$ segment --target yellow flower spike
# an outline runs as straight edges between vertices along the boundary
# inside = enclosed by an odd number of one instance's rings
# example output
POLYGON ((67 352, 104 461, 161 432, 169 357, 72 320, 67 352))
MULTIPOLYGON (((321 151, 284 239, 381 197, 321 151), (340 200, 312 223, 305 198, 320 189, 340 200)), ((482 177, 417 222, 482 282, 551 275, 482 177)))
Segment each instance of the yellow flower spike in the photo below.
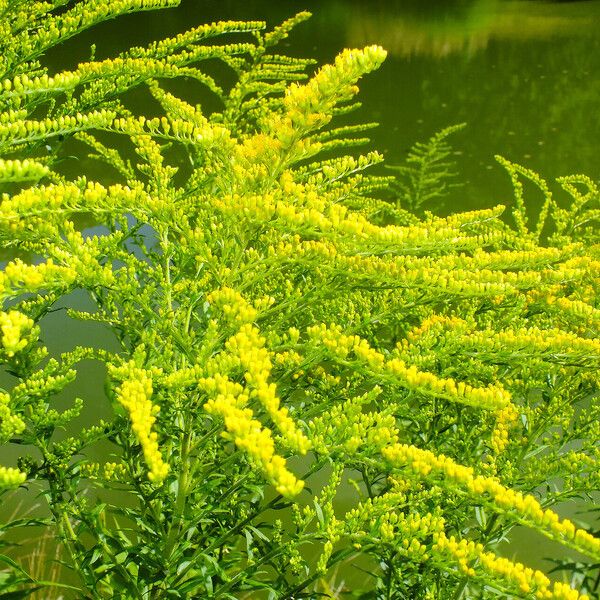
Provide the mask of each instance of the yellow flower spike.
POLYGON ((244 299, 240 293, 231 288, 223 287, 212 292, 207 296, 207 300, 221 311, 227 322, 234 326, 240 326, 247 323, 252 323, 256 318, 258 311, 244 299))
POLYGON ((530 526, 551 539, 558 541, 596 560, 600 560, 600 540, 584 530, 578 529, 567 519, 561 521, 557 514, 549 509, 544 509, 533 496, 525 496, 520 492, 505 487, 495 479, 475 474, 473 468, 455 463, 451 458, 404 444, 395 444, 381 450, 381 454, 393 468, 402 468, 406 466, 421 477, 441 476, 459 489, 476 497, 487 499, 498 509, 507 512, 520 522, 530 526))
POLYGON ((34 321, 22 313, 12 310, 8 312, 0 311, 0 330, 2 334, 1 343, 6 355, 10 358, 25 348, 31 341, 28 335, 34 326, 34 321))
POLYGON ((504 451, 508 444, 509 438, 509 431, 516 421, 519 414, 514 405, 510 404, 499 411, 496 415, 496 423, 492 433, 491 444, 493 454, 497 455, 504 451))
POLYGON ((210 414, 217 415, 223 418, 228 438, 232 439, 236 446, 246 452, 252 461, 257 464, 266 478, 275 488, 282 495, 290 498, 297 495, 303 489, 304 483, 298 479, 287 469, 285 459, 275 453, 275 443, 269 429, 263 428, 260 422, 253 418, 253 411, 249 408, 241 408, 238 398, 241 394, 242 387, 229 381, 225 376, 220 376, 214 386, 206 380, 199 382, 199 386, 209 393, 210 397, 204 405, 204 409, 210 414), (219 393, 219 390, 228 390, 228 393, 219 393))
POLYGON ((15 488, 19 486, 24 483, 27 477, 26 473, 24 473, 15 468, 0 466, 0 489, 6 489, 15 488))
POLYGON ((18 415, 13 413, 11 409, 11 397, 6 393, 0 392, 0 442, 4 443, 10 440, 12 437, 21 433, 25 430, 26 425, 22 418, 18 415))
POLYGON ((476 388, 462 382, 457 382, 451 379, 440 378, 435 374, 419 370, 415 365, 408 366, 401 360, 397 358, 385 359, 384 355, 369 346, 368 342, 356 336, 348 336, 341 333, 341 329, 335 325, 329 327, 322 324, 307 328, 307 333, 314 343, 325 346, 333 355, 342 360, 346 359, 351 352, 375 374, 391 375, 401 384, 426 394, 444 398, 458 403, 498 412, 504 409, 509 410, 512 405, 510 394, 499 385, 489 385, 485 388, 476 388))
POLYGON ((254 392, 258 400, 265 409, 276 426, 287 446, 301 454, 305 454, 311 447, 310 441, 300 430, 294 421, 289 415, 287 408, 280 408, 280 400, 276 393, 276 386, 268 381, 271 373, 272 365, 269 351, 265 347, 265 341, 257 328, 249 324, 245 324, 240 328, 239 332, 230 338, 225 345, 228 351, 239 358, 242 367, 246 370, 245 377, 247 384, 254 392))
POLYGON ((67 287, 75 281, 78 273, 71 267, 62 267, 54 264, 51 258, 44 263, 33 265, 28 265, 17 259, 8 263, 0 275, 0 299, 8 298, 22 292, 35 292, 41 289, 56 287, 60 289, 67 287))
POLYGON ((158 436, 152 429, 156 419, 153 415, 157 414, 156 406, 152 404, 151 399, 153 390, 151 378, 146 370, 136 367, 132 361, 123 367, 113 368, 113 375, 120 375, 123 379, 122 383, 116 390, 116 399, 128 412, 131 423, 131 428, 142 448, 144 459, 148 467, 148 478, 151 482, 159 484, 165 479, 169 471, 169 465, 163 459, 157 442, 158 436))
POLYGON ((475 577, 482 571, 523 594, 533 594, 533 598, 556 600, 589 600, 588 596, 580 593, 563 583, 552 583, 546 575, 540 571, 529 568, 521 564, 485 551, 482 545, 464 540, 457 542, 453 535, 449 538, 442 532, 436 532, 434 536, 433 554, 441 560, 449 558, 453 559, 462 573, 470 577, 475 577))

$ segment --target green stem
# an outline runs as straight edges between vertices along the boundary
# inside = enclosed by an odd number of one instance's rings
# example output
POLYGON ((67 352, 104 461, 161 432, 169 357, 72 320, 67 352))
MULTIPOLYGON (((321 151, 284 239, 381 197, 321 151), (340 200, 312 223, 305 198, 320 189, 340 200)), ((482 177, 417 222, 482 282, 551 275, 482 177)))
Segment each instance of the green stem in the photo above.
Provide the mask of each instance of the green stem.
MULTIPOLYGON (((207 547, 199 546, 189 559, 188 565, 178 573, 178 577, 176 581, 181 581, 190 569, 195 568, 195 561, 198 556, 202 554, 206 554, 225 543, 229 539, 238 534, 246 525, 254 520, 261 514, 269 510, 275 506, 283 499, 283 495, 278 494, 270 502, 256 510, 246 518, 229 530, 223 535, 215 540, 207 547)), ((302 478, 304 480, 317 471, 322 467, 325 461, 319 459, 302 478)))
POLYGON ((168 233, 168 226, 161 235, 161 243, 164 255, 164 267, 165 287, 167 308, 171 311, 172 309, 172 292, 170 266, 171 255, 168 251, 169 246, 168 233))
POLYGON ((182 528, 184 521, 184 515, 189 483, 189 456, 192 434, 191 427, 187 423, 183 436, 180 459, 181 466, 178 478, 178 486, 173 519, 167 535, 165 546, 165 556, 168 560, 171 555, 182 528))

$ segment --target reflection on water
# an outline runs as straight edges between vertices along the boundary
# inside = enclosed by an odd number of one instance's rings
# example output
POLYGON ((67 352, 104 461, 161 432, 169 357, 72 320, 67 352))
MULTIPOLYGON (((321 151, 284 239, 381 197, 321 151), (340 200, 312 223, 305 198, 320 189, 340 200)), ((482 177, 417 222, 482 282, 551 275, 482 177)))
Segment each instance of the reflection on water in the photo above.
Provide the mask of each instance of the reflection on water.
POLYGON ((567 5, 527 0, 473 0, 469 2, 404 2, 372 4, 356 4, 356 10, 346 24, 346 39, 350 46, 379 43, 392 53, 400 56, 421 55, 443 57, 453 53, 471 54, 488 46, 491 41, 544 39, 584 34, 597 25, 600 12, 595 5, 587 2, 567 5))

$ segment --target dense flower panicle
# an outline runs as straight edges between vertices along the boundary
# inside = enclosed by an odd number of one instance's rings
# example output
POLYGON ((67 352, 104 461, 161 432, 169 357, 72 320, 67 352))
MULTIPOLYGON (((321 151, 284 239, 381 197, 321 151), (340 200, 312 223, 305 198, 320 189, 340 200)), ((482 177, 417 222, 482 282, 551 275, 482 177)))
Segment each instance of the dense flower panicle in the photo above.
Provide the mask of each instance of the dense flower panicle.
POLYGON ((210 293, 207 297, 207 301, 219 308, 226 320, 235 326, 240 326, 246 323, 251 323, 255 321, 257 314, 256 308, 247 302, 241 294, 235 290, 227 287, 228 288, 221 288, 210 293))
POLYGON ((2 489, 15 488, 24 483, 27 478, 27 474, 22 472, 17 469, 8 467, 0 466, 0 490, 2 489))
POLYGON ((0 311, 0 330, 2 335, 1 342, 4 352, 9 358, 21 351, 31 342, 31 338, 30 334, 34 326, 34 321, 22 313, 17 311, 12 311, 6 312, 0 311))
POLYGON ((588 303, 577 299, 572 299, 564 297, 557 297, 551 296, 546 299, 546 301, 550 306, 555 305, 562 311, 569 313, 571 313, 577 317, 583 319, 585 323, 591 326, 596 327, 600 326, 600 309, 596 308, 588 303))
POLYGON ((46 220, 54 219, 57 214, 64 220, 64 213, 69 211, 80 212, 87 210, 102 210, 106 211, 118 209, 132 211, 143 206, 151 206, 152 199, 140 186, 132 188, 118 184, 106 187, 96 182, 87 182, 83 180, 75 183, 66 183, 36 186, 22 190, 18 193, 11 196, 4 194, 0 206, 0 224, 8 225, 13 232, 26 225, 22 222, 24 218, 31 219, 39 216, 46 220))
POLYGON ((239 358, 242 366, 245 370, 245 381, 266 411, 280 432, 285 444, 295 451, 305 455, 310 448, 310 441, 298 428, 294 420, 290 417, 286 408, 280 407, 280 400, 277 396, 275 383, 269 382, 272 366, 269 351, 264 347, 265 341, 256 327, 246 324, 241 327, 239 332, 226 341, 226 349, 239 358))
POLYGON ((25 430, 26 425, 22 418, 11 410, 11 397, 5 393, 0 393, 0 442, 5 443, 11 439, 12 437, 21 433, 25 430))
POLYGON ((450 317, 434 313, 422 320, 420 324, 410 329, 405 338, 398 343, 398 347, 406 349, 410 344, 416 344, 424 337, 430 335, 438 336, 440 332, 448 330, 455 332, 462 332, 470 329, 469 325, 465 320, 455 316, 450 317))
POLYGON ((311 443, 316 451, 325 455, 334 455, 340 452, 349 456, 358 456, 362 453, 379 455, 381 449, 397 442, 399 434, 395 419, 392 415, 381 412, 367 412, 364 407, 372 402, 383 390, 376 385, 371 391, 330 407, 324 414, 309 421, 311 443))
POLYGON ((567 519, 561 520, 555 512, 549 509, 544 509, 534 497, 505 487, 494 478, 476 475, 473 468, 459 464, 442 454, 436 455, 430 451, 403 444, 396 444, 382 450, 383 457, 395 468, 407 467, 422 477, 432 477, 440 474, 446 479, 477 498, 488 496, 499 510, 508 511, 523 522, 532 526, 548 537, 555 539, 595 559, 600 558, 600 539, 577 527, 567 519))
POLYGON ((329 328, 324 325, 316 325, 308 329, 308 333, 315 343, 322 344, 333 354, 341 359, 346 359, 351 352, 377 374, 386 375, 392 375, 401 384, 425 393, 448 399, 460 403, 495 411, 499 411, 511 405, 511 395, 499 385, 490 385, 484 388, 475 387, 463 382, 457 382, 450 378, 441 378, 432 373, 421 371, 415 365, 408 366, 401 360, 397 358, 386 359, 384 355, 370 347, 367 341, 357 336, 344 335, 338 326, 333 326, 329 328))
MULTIPOLYGON (((386 52, 379 46, 371 46, 360 50, 346 50, 336 57, 334 64, 324 67, 305 86, 293 85, 288 88, 284 101, 286 112, 284 119, 288 119, 287 128, 300 129, 304 128, 311 129, 322 125, 324 119, 329 121, 331 110, 334 105, 356 94, 355 83, 361 76, 377 68, 382 63, 386 56, 386 52)), ((283 139, 284 134, 280 132, 278 138, 283 139)), ((273 126, 273 130, 277 132, 277 127, 273 126)), ((277 124, 279 128, 283 124, 277 124)))
POLYGON ((444 532, 439 532, 434 535, 435 542, 431 552, 441 558, 448 557, 456 561, 460 573, 468 577, 480 577, 481 570, 506 584, 517 592, 541 600, 589 600, 589 596, 580 593, 567 584, 558 582, 552 583, 548 577, 540 571, 527 567, 521 564, 485 551, 484 545, 463 539, 459 541, 453 536, 447 537, 444 532))
POLYGON ((204 405, 205 411, 223 418, 228 438, 233 440, 237 447, 244 450, 252 460, 258 464, 265 476, 274 486, 279 493, 286 497, 294 497, 303 489, 304 483, 296 478, 286 467, 285 459, 275 453, 275 443, 270 430, 263 427, 259 421, 255 419, 252 409, 246 406, 249 399, 249 395, 242 386, 231 381, 226 377, 217 375, 212 378, 203 378, 198 381, 198 386, 208 394, 209 398, 204 405))
POLYGON ((117 0, 109 5, 101 2, 82 2, 75 5, 58 15, 50 13, 54 7, 52 3, 44 3, 43 10, 39 10, 40 3, 30 3, 37 5, 38 11, 22 10, 11 11, 9 23, 12 29, 10 39, 3 41, 3 52, 7 60, 4 68, 10 72, 13 60, 17 65, 19 61, 32 60, 53 46, 106 19, 133 11, 148 10, 170 6, 177 6, 180 0, 117 0))
POLYGON ((123 379, 121 385, 115 389, 118 403, 126 409, 131 422, 131 428, 141 446, 144 458, 149 470, 148 479, 153 482, 160 483, 164 480, 169 471, 169 464, 163 460, 158 444, 158 433, 152 429, 156 419, 156 415, 159 411, 160 407, 151 403, 152 390, 152 379, 144 369, 140 369, 130 363, 117 369, 113 368, 113 376, 118 376, 123 379))
POLYGON ((49 138, 67 135, 86 130, 100 128, 106 129, 112 127, 116 115, 113 111, 101 110, 88 113, 77 113, 73 116, 67 117, 60 117, 55 119, 47 118, 43 120, 25 120, 15 121, 5 124, 0 123, 0 150, 6 152, 23 144, 31 144, 45 140, 49 138))
POLYGON ((16 182, 21 181, 36 180, 40 179, 49 173, 49 168, 40 162, 27 160, 8 160, 0 159, 0 182, 16 182))
POLYGON ((513 404, 509 404, 496 413, 496 421, 490 441, 493 454, 497 455, 503 452, 506 448, 509 442, 509 434, 510 430, 515 424, 519 416, 518 410, 513 404))
POLYGON ((600 364, 600 339, 581 337, 571 332, 567 332, 556 328, 546 329, 540 329, 536 327, 516 329, 506 329, 500 332, 488 331, 471 331, 460 339, 461 346, 476 348, 487 351, 507 351, 508 349, 529 350, 539 355, 546 353, 553 355, 559 354, 573 355, 579 353, 590 355, 596 364, 600 364))
POLYGON ((46 262, 35 265, 28 265, 17 259, 9 263, 0 274, 0 298, 5 299, 16 295, 22 291, 33 292, 52 287, 63 289, 69 286, 77 278, 77 273, 74 268, 55 265, 50 257, 46 262))

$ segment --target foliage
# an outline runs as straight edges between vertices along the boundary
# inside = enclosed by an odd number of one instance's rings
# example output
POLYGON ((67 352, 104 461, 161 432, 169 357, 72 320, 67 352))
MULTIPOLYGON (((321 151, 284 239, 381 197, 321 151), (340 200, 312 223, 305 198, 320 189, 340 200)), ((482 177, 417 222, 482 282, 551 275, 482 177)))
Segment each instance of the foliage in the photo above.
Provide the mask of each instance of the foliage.
POLYGON ((452 149, 446 138, 464 128, 465 123, 447 127, 436 133, 426 142, 417 142, 410 150, 406 159, 406 164, 397 166, 387 166, 398 174, 393 187, 398 203, 414 213, 421 213, 423 205, 430 205, 433 200, 439 200, 445 196, 451 188, 461 185, 452 180, 456 177, 454 161, 451 159, 452 149))
MULTIPOLYGON (((308 14, 301 13, 268 33, 261 22, 210 24, 104 61, 85 62, 72 71, 48 75, 37 60, 49 46, 112 14, 176 2, 2 3, 7 69, 0 94, 0 178, 5 189, 0 206, 0 240, 4 249, 29 252, 31 262, 14 257, 0 273, 2 359, 13 384, 0 395, 0 442, 20 449, 19 463, 0 471, 2 494, 20 485, 43 495, 77 582, 76 598, 291 598, 344 595, 333 579, 338 567, 360 559, 370 575, 347 592, 365 598, 437 598, 492 597, 578 599, 597 594, 593 577, 579 578, 580 590, 496 554, 494 549, 518 523, 581 554, 579 572, 600 561, 600 540, 587 525, 560 518, 550 507, 571 498, 588 498, 600 489, 599 449, 598 230, 585 225, 597 220, 599 193, 594 183, 581 176, 559 180, 574 202, 570 208, 559 207, 549 193, 537 226, 529 229, 520 180, 524 176, 549 189, 539 176, 504 160, 516 189, 514 230, 500 219, 504 207, 421 219, 393 206, 386 208, 388 223, 380 223, 383 203, 376 194, 389 180, 364 173, 381 155, 338 156, 364 128, 332 127, 332 118, 351 109, 359 78, 379 66, 386 54, 379 46, 345 51, 301 85, 309 61, 279 55, 274 47, 308 14), (50 358, 43 344, 46 316, 74 290, 85 291, 94 308, 68 311, 69 319, 99 323, 114 334, 121 350, 111 351, 83 338, 72 350, 50 358), (61 412, 55 399, 76 380, 83 360, 105 365, 111 418, 81 428, 85 397, 61 412), (47 153, 46 143, 74 135, 112 169, 104 182, 62 175, 57 150, 47 153), (211 115, 167 91, 169 77, 188 77, 206 86, 223 104, 211 115), (137 115, 126 107, 126 91, 144 84, 162 109, 161 117, 137 115), (204 59, 218 59, 235 72, 237 82, 226 90, 198 68, 204 59), (80 231, 75 224, 82 214, 103 227, 80 231), (112 454, 99 464, 93 453, 108 444, 112 454), (208 45, 206 41, 223 33, 226 42, 208 45)), ((27 593, 40 584, 8 557, 2 588, 27 593)))

